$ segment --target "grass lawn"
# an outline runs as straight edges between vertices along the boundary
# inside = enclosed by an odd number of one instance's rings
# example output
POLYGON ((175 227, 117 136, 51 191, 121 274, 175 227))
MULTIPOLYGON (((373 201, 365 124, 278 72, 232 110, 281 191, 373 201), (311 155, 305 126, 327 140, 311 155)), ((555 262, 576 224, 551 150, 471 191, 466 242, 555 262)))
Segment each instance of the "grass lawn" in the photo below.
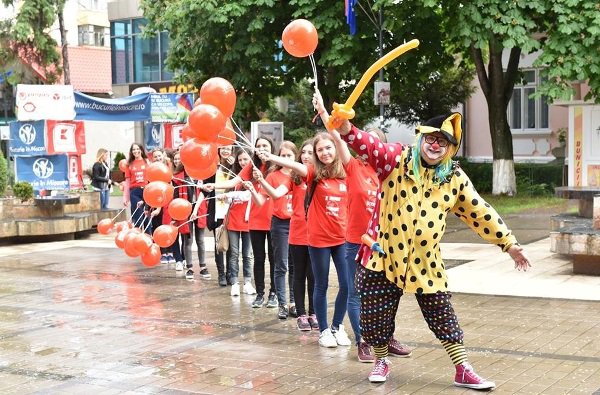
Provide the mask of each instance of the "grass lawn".
POLYGON ((578 209, 574 205, 567 200, 549 195, 547 196, 534 196, 518 195, 514 197, 500 196, 496 196, 489 194, 482 194, 482 197, 497 210, 500 215, 531 212, 541 211, 564 212, 575 211, 578 209))

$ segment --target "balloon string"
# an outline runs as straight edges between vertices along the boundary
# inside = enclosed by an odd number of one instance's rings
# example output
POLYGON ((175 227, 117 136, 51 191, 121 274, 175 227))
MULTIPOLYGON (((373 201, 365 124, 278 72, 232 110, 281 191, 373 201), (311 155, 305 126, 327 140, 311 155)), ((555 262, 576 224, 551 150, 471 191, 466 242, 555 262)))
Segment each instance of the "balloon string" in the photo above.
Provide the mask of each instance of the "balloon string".
MULTIPOLYGON (((132 212, 131 217, 132 219, 133 217, 138 210, 143 206, 143 204, 138 206, 137 206, 135 210, 132 212)), ((126 209, 125 207, 124 209, 126 209)))
POLYGON ((145 227, 143 232, 146 233, 146 232, 152 223, 152 221, 148 221, 148 225, 145 227))
POLYGON ((135 222, 133 226, 135 227, 139 226, 138 225, 139 222, 140 224, 144 222, 142 221, 147 217, 145 213, 143 213, 143 215, 139 217, 137 221, 135 222), (141 219, 141 222, 140 221, 141 219))
POLYGON ((225 166, 221 164, 219 164, 219 166, 223 172, 224 171, 228 176, 231 176, 233 178, 238 175, 225 166))
MULTIPOLYGON (((233 118, 231 118, 232 123, 239 132, 235 132, 247 145, 247 147, 252 147, 252 145, 250 141, 244 136, 241 130, 233 118)), ((242 150, 247 153, 251 158, 252 156, 251 149, 247 150, 243 145, 239 145, 242 150)), ((255 162, 251 160, 251 162, 250 162, 255 169, 259 170, 254 163, 255 162)))
POLYGON ((202 218, 207 216, 210 214, 205 214, 198 216, 192 219, 190 219, 184 222, 178 226, 177 225, 177 229, 178 229, 182 226, 186 224, 194 221, 200 218, 202 218))
POLYGON ((318 80, 317 71, 316 62, 312 53, 311 55, 310 53, 309 58, 310 60, 313 73, 314 79, 315 90, 318 90, 318 80))
POLYGON ((196 185, 196 184, 189 181, 189 180, 173 177, 171 178, 174 180, 176 180, 181 181, 187 184, 188 185, 193 186, 191 185, 196 185))
POLYGON ((126 207, 123 207, 111 220, 111 222, 114 222, 117 217, 124 211, 126 210, 126 207))

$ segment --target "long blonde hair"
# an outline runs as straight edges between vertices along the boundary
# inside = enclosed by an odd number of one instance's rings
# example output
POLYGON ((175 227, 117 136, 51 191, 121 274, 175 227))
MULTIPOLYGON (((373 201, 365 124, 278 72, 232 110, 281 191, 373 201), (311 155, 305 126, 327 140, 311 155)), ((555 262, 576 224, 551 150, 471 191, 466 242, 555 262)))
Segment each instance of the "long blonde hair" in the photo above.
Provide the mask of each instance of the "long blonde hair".
POLYGON ((98 149, 96 158, 96 162, 101 163, 102 163, 102 157, 109 151, 103 148, 99 148, 101 149, 98 149))
POLYGON ((315 180, 318 181, 322 179, 342 179, 346 178, 346 174, 344 170, 342 162, 337 151, 337 147, 331 135, 327 132, 320 132, 314 137, 313 144, 313 152, 315 175, 315 180), (336 150, 336 154, 332 163, 328 165, 323 164, 319 159, 317 153, 317 146, 319 142, 324 140, 329 140, 333 145, 336 150))

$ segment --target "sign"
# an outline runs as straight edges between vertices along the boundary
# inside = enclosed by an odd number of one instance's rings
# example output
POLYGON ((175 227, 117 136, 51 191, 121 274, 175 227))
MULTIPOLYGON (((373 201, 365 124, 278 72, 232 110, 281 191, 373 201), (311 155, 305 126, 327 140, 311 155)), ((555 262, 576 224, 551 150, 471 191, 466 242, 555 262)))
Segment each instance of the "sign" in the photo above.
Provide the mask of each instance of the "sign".
POLYGON ((163 146, 163 132, 162 123, 145 122, 144 139, 144 144, 146 152, 151 152, 155 148, 163 146))
MULTIPOLYGON (((80 120, 109 121, 142 121, 149 120, 151 107, 149 93, 115 99, 103 99, 90 96, 79 92, 75 92, 75 101, 74 105, 76 114, 75 119, 80 120)), ((49 117, 49 119, 58 119, 55 117, 49 117)))
POLYGON ((70 85, 33 85, 17 84, 16 99, 17 119, 22 121, 33 120, 55 119, 64 120, 71 120, 75 118, 74 103, 75 101, 73 87, 70 85))
POLYGON ((189 112, 193 109, 192 95, 188 94, 150 94, 151 104, 151 118, 152 122, 186 122, 189 112))
POLYGON ((0 140, 9 140, 10 138, 10 127, 7 125, 2 125, 4 126, 0 126, 0 140))
POLYGON ((17 181, 25 181, 31 183, 34 190, 39 190, 48 189, 52 190, 59 189, 69 189, 68 163, 66 155, 45 155, 43 156, 31 156, 27 157, 23 156, 15 158, 16 170, 16 177, 17 181))
POLYGON ((587 186, 599 188, 597 187, 600 187, 600 165, 588 165, 587 168, 587 186))
POLYGON ((45 126, 44 121, 18 122, 19 121, 9 123, 10 132, 9 151, 9 155, 14 156, 20 156, 43 155, 47 154, 45 143, 45 126))
POLYGON ((582 174, 583 170, 582 158, 583 152, 583 147, 582 143, 583 139, 583 128, 582 123, 583 107, 575 107, 574 110, 574 173, 575 171, 574 184, 576 186, 582 186, 583 176, 582 174))
POLYGON ((74 155, 68 155, 68 169, 69 187, 72 189, 79 189, 84 187, 82 172, 81 157, 78 155, 72 154, 74 155))
POLYGON ((258 137, 266 137, 272 140, 274 147, 274 151, 277 152, 281 143, 283 140, 284 133, 283 131, 284 127, 282 122, 251 122, 251 131, 250 140, 253 145, 258 137))
POLYGON ((180 123, 176 124, 172 123, 165 123, 164 126, 164 134, 165 138, 164 143, 164 148, 169 149, 177 149, 183 143, 182 132, 185 124, 180 123))
POLYGON ((156 92, 161 93, 191 93, 199 91, 193 84, 177 84, 169 81, 167 82, 141 83, 139 84, 129 84, 129 94, 131 95, 134 90, 141 87, 148 87, 153 88, 156 92))
POLYGON ((85 140, 85 134, 84 123, 81 121, 49 121, 46 122, 47 146, 47 151, 49 155, 60 154, 65 153, 82 154, 86 153, 85 140))
POLYGON ((375 81, 374 96, 374 105, 390 105, 390 83, 382 81, 375 81))

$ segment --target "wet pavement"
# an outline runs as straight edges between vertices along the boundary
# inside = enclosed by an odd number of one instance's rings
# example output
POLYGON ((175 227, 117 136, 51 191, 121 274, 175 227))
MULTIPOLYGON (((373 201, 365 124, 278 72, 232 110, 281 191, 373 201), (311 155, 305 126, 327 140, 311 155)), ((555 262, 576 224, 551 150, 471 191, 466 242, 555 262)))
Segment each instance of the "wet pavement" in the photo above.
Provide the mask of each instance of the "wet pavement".
MULTIPOLYGON (((114 247, 111 237, 95 235, 79 240, 0 247, 0 394, 145 394, 149 393, 180 394, 189 393, 212 394, 232 393, 295 394, 330 393, 458 394, 475 392, 453 387, 453 369, 447 355, 426 326, 414 298, 409 295, 402 299, 395 336, 415 349, 411 358, 392 360, 392 372, 386 384, 371 385, 366 378, 371 366, 357 362, 355 346, 324 349, 318 346, 318 331, 303 333, 296 330, 295 319, 277 320, 276 309, 251 309, 252 295, 230 296, 228 287, 218 287, 212 252, 207 255, 213 279, 188 281, 171 266, 163 265, 149 269, 114 247)), ((445 258, 458 264, 448 271, 455 309, 463 327, 470 360, 480 374, 496 382, 498 394, 591 394, 600 391, 600 278, 568 275, 568 261, 546 252, 545 239, 532 232, 528 247, 535 258, 533 272, 515 273, 506 256, 484 244, 472 244, 470 239, 445 240, 443 248, 445 258), (562 297, 515 296, 520 288, 537 288, 562 297), (567 285, 590 290, 573 299, 567 285), (549 285, 545 282, 562 275, 569 278, 549 285), (499 296, 496 285, 508 290, 505 296, 499 296), (544 269, 554 261, 559 269, 544 269), (525 276, 521 284, 515 275, 525 276)), ((448 230, 451 237, 464 231, 458 227, 448 230)), ((330 307, 337 288, 330 286, 330 307)), ((347 316, 345 325, 352 336, 347 316)), ((330 284, 336 283, 333 271, 330 284)), ((523 222, 535 227, 533 220, 523 222)))

